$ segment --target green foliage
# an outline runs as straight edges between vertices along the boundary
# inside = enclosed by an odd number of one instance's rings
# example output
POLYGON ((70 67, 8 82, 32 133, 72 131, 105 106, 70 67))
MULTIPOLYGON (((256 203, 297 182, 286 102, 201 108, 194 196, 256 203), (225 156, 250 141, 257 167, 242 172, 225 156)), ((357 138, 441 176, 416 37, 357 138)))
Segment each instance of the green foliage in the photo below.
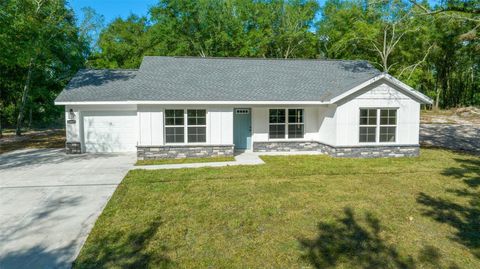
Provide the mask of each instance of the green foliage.
POLYGON ((177 0, 164 0, 150 10, 151 20, 132 16, 125 20, 117 19, 108 26, 100 36, 99 44, 101 52, 93 56, 89 62, 91 66, 102 68, 131 68, 138 67, 144 55, 210 56, 225 57, 264 57, 287 58, 297 57, 306 58, 315 58, 317 53, 317 40, 315 34, 310 29, 313 25, 313 21, 319 7, 316 1, 311 0, 279 1, 266 1, 232 0, 228 1, 212 0, 189 1, 177 0))
MULTIPOLYGON (((17 1, 3 1, 0 5, 2 16, 0 16, 0 68, 1 72, 0 79, 0 118, 5 125, 10 126, 14 124, 20 107, 24 105, 25 111, 32 115, 32 119, 36 125, 47 125, 59 118, 61 108, 54 107, 53 100, 66 84, 70 78, 84 63, 84 58, 88 49, 88 45, 84 38, 79 33, 72 11, 65 6, 65 1, 60 0, 50 1, 17 0, 17 1), (27 82, 27 73, 31 73, 30 83, 27 82), (21 97, 26 94, 25 105, 21 97), (26 85, 31 90, 23 92, 26 85)), ((29 121, 31 117, 27 116, 23 118, 29 121)))
POLYGON ((135 15, 131 15, 128 19, 124 20, 119 18, 113 21, 100 35, 98 44, 102 53, 94 53, 91 57, 88 63, 89 66, 107 68, 137 68, 140 64, 143 56, 148 45, 146 33, 147 29, 147 20, 143 17, 139 17, 135 15))
MULTIPOLYGON (((480 17, 473 15, 466 15, 462 17, 443 12, 429 14, 424 11, 431 9, 427 4, 423 4, 422 8, 400 0, 383 1, 367 4, 362 1, 345 1, 331 0, 326 2, 321 11, 322 16, 317 25, 317 34, 319 38, 321 55, 328 58, 353 59, 364 59, 369 61, 381 70, 386 71, 433 98, 438 106, 445 108, 463 105, 479 105, 480 83, 479 76, 480 48, 475 29, 479 27, 480 17)), ((446 6, 439 6, 438 10, 446 9, 446 6)))
POLYGON ((61 109, 53 105, 54 98, 77 70, 85 65, 94 68, 138 68, 144 55, 291 58, 365 59, 381 70, 387 71, 417 89, 435 99, 437 105, 444 108, 465 105, 480 105, 480 45, 477 33, 480 25, 477 1, 470 0, 454 1, 445 1, 432 9, 426 1, 404 0, 368 1, 362 0, 327 0, 321 8, 316 0, 200 0, 196 1, 176 0, 162 0, 152 7, 147 17, 132 15, 126 19, 118 18, 103 28, 103 17, 90 8, 83 8, 84 18, 77 27, 72 10, 66 7, 64 0, 15 0, 0 2, 0 125, 12 127, 21 111, 25 122, 29 122, 31 113, 33 126, 49 125, 61 118, 61 109))
MULTIPOLYGON (((185 1, 181 0, 163 0, 151 8, 149 18, 130 17, 126 20, 118 19, 109 25, 100 36, 100 51, 90 58, 90 66, 101 68, 138 68, 144 55, 159 55, 237 57, 360 59, 369 61, 378 68, 400 78, 408 84, 437 100, 437 106, 444 107, 467 105, 479 105, 480 92, 478 75, 480 48, 476 31, 478 27, 478 15, 470 14, 458 17, 442 12, 427 14, 425 10, 430 10, 428 4, 414 5, 411 1, 395 0, 372 2, 356 0, 328 0, 321 9, 316 1, 300 0, 283 1, 215 0, 185 1), (321 15, 319 21, 315 19, 317 14, 321 15)), ((466 2, 458 3, 450 1, 438 6, 438 11, 472 6, 466 2)))

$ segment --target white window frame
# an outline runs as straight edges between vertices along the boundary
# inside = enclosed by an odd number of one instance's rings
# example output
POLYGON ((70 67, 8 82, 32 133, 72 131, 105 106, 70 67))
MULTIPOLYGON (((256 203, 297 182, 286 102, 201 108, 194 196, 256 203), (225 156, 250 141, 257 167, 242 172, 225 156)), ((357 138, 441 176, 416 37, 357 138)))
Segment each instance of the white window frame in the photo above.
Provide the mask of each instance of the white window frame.
POLYGON ((208 131, 208 110, 205 108, 190 107, 188 108, 166 108, 163 110, 164 114, 164 122, 163 126, 164 140, 163 138, 164 145, 203 145, 208 144, 209 140, 208 131), (184 129, 184 142, 182 143, 175 142, 171 143, 166 141, 166 128, 168 128, 169 127, 183 127, 184 129), (184 121, 184 125, 166 125, 166 111, 168 110, 183 110, 184 121), (206 132, 205 135, 206 137, 205 142, 188 142, 188 127, 205 127, 206 132), (188 110, 205 110, 205 125, 188 125, 188 110))
POLYGON ((294 108, 296 107, 290 108, 278 108, 274 107, 272 108, 268 108, 268 140, 276 141, 287 140, 291 141, 294 140, 304 140, 305 138, 305 125, 306 117, 305 108, 294 108), (302 110, 303 122, 301 123, 297 123, 295 122, 290 124, 300 124, 303 125, 303 137, 301 138, 289 138, 288 129, 288 127, 290 123, 288 117, 288 111, 291 110, 302 110), (270 110, 275 110, 273 109, 280 110, 284 110, 285 112, 285 123, 271 123, 269 122, 270 116, 270 110), (284 125, 285 127, 285 137, 283 138, 270 138, 270 125, 284 125))
POLYGON ((390 144, 396 144, 398 139, 398 126, 399 108, 397 107, 360 107, 358 111, 358 126, 357 130, 358 134, 358 140, 357 140, 359 144, 365 145, 390 144), (360 111, 365 109, 370 110, 377 110, 376 124, 374 125, 364 125, 360 124, 360 111), (360 142, 360 127, 374 127, 376 128, 375 133, 375 142, 360 142), (382 125, 380 124, 381 116, 381 110, 396 110, 396 118, 395 120, 396 124, 394 125, 382 125), (380 142, 380 127, 395 127, 395 141, 391 142, 380 142))
POLYGON ((186 119, 185 123, 186 127, 185 131, 186 135, 186 139, 185 143, 190 144, 203 144, 207 143, 207 113, 208 113, 206 109, 188 108, 186 109, 185 110, 186 119), (204 110, 205 112, 205 124, 203 125, 189 125, 188 122, 188 110, 204 110), (205 141, 203 142, 189 142, 188 139, 188 128, 190 127, 204 127, 205 129, 205 141))
POLYGON ((173 108, 171 109, 165 109, 164 112, 164 144, 174 145, 177 144, 184 144, 186 140, 186 135, 185 137, 186 129, 185 131, 186 119, 186 115, 184 110, 183 109, 179 109, 173 108), (167 142, 167 136, 166 132, 167 128, 179 128, 182 127, 184 128, 184 142, 167 142), (183 125, 167 125, 167 120, 166 111, 168 110, 174 110, 172 111, 178 110, 182 110, 183 112, 183 125))
POLYGON ((398 119, 398 109, 396 108, 380 108, 378 112, 376 113, 380 112, 380 114, 378 114, 378 123, 379 121, 378 128, 379 128, 378 133, 378 142, 381 143, 396 143, 397 139, 398 119), (382 125, 381 122, 381 111, 384 110, 392 110, 396 111, 395 114, 395 124, 386 124, 382 125), (394 141, 380 141, 381 133, 381 128, 383 127, 394 127, 395 129, 395 137, 394 141))

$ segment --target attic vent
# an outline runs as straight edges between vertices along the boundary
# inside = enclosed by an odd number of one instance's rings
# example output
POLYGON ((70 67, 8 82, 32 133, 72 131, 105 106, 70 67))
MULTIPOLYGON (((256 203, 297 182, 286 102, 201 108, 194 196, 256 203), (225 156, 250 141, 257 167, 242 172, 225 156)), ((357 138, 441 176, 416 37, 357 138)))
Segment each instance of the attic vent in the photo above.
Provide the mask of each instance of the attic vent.
POLYGON ((243 109, 236 109, 236 114, 249 114, 249 109, 245 109, 241 108, 243 109))

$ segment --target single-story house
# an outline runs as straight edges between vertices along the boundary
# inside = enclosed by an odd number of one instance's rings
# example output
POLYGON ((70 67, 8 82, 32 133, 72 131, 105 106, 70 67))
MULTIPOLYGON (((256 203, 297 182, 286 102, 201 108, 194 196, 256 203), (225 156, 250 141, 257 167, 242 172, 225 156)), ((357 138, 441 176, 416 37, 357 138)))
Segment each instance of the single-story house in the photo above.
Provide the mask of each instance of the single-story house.
POLYGON ((137 152, 138 159, 197 157, 232 155, 235 150, 249 150, 257 152, 286 151, 315 151, 339 157, 366 157, 415 156, 419 154, 419 120, 421 104, 431 104, 431 99, 391 76, 380 71, 363 61, 287 59, 167 57, 148 56, 144 58, 139 70, 80 70, 57 98, 55 104, 65 106, 67 153, 100 152, 137 152))

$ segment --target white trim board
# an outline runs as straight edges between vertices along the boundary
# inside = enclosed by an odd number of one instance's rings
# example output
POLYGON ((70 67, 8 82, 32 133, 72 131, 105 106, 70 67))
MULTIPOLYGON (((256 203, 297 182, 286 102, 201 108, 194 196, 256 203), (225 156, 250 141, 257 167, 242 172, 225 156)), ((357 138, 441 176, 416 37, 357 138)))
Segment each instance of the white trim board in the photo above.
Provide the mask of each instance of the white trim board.
POLYGON ((325 105, 330 104, 330 102, 316 101, 82 101, 68 102, 56 101, 54 105, 113 105, 128 104, 132 105, 139 104, 143 105, 148 104, 175 105, 325 105))
POLYGON ((409 94, 416 98, 421 103, 428 104, 432 104, 434 101, 427 96, 415 90, 409 86, 388 74, 381 74, 356 86, 348 91, 330 100, 331 103, 335 103, 349 96, 382 79, 384 79, 397 86, 404 91, 409 94))

